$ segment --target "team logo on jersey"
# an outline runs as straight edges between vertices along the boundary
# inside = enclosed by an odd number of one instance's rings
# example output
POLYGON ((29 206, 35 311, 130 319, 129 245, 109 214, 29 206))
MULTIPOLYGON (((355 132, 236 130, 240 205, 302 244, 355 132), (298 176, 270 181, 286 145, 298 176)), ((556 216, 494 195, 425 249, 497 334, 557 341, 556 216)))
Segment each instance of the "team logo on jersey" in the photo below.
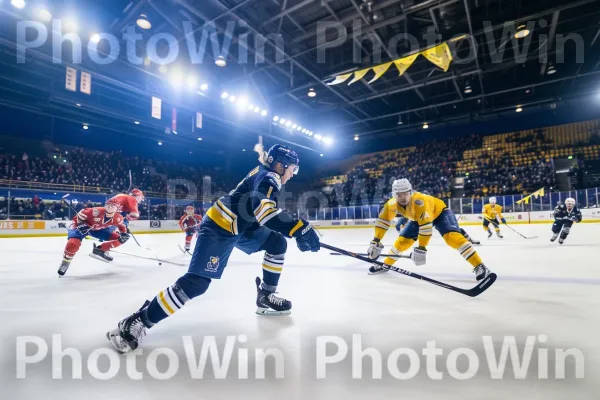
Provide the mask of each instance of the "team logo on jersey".
POLYGON ((99 216, 100 212, 100 210, 96 208, 93 208, 92 215, 95 217, 99 216))
POLYGON ((101 221, 101 218, 94 218, 94 222, 96 222, 96 223, 101 221))
POLYGON ((219 257, 210 257, 210 261, 207 264, 206 270, 210 272, 216 272, 218 271, 219 263, 220 260, 219 257))
POLYGON ((416 201, 415 199, 415 204, 418 206, 422 206, 424 205, 424 201, 419 199, 417 199, 416 201))
POLYGON ((420 220, 421 219, 425 219, 430 218, 430 214, 429 216, 428 212, 424 212, 421 216, 420 220))

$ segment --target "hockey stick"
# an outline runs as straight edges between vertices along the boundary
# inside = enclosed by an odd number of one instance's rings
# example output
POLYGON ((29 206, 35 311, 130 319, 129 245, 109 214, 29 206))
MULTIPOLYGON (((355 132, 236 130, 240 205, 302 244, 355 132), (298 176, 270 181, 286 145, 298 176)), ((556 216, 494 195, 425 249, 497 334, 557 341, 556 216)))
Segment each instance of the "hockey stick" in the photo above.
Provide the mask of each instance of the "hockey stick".
POLYGON ((143 246, 139 243, 137 239, 131 231, 127 227, 127 231, 129 234, 134 240, 139 247, 146 250, 151 252, 155 257, 155 258, 157 261, 161 261, 155 252, 151 249, 147 247, 143 246))
POLYGON ((129 181, 129 187, 126 192, 127 194, 131 193, 131 191, 133 188, 133 183, 131 170, 128 171, 129 181))
MULTIPOLYGON (((385 255, 381 255, 377 257, 387 257, 400 259, 401 258, 411 259, 411 257, 406 255, 400 255, 389 254, 385 255)), ((346 255, 341 253, 335 252, 331 252, 330 255, 337 256, 341 256, 346 255)), ((362 257, 368 257, 368 254, 364 253, 354 253, 362 257)))
POLYGON ((159 266, 163 263, 165 263, 179 266, 186 267, 189 265, 185 264, 168 261, 160 259, 156 259, 148 257, 136 255, 129 253, 122 252, 114 250, 111 250, 112 253, 114 253, 131 256, 132 257, 143 259, 155 261, 159 261, 159 266))
POLYGON ((534 239, 538 238, 538 236, 534 236, 530 237, 525 236, 517 231, 509 225, 507 224, 505 224, 507 227, 525 239, 534 239))
POLYGON ((340 253, 344 255, 358 259, 369 263, 378 265, 392 271, 436 285, 446 289, 472 297, 476 297, 485 291, 496 281, 497 277, 496 273, 491 273, 481 282, 471 289, 462 289, 415 273, 396 267, 387 265, 381 262, 363 257, 359 255, 321 242, 320 246, 327 249, 340 253))

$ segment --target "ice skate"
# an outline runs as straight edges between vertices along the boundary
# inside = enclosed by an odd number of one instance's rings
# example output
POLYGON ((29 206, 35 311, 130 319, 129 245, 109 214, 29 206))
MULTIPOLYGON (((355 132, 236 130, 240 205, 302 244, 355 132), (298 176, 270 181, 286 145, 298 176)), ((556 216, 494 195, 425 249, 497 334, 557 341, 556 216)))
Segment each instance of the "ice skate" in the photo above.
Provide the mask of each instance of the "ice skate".
POLYGON ((488 230, 488 239, 492 237, 493 234, 491 230, 488 230))
POLYGON ((496 233, 498 237, 498 238, 503 239, 503 235, 501 235, 500 231, 497 231, 496 233))
POLYGON ((557 239, 559 235, 558 233, 554 233, 551 238, 550 241, 553 242, 557 239))
POLYGON ((479 281, 484 279, 490 272, 490 270, 483 264, 481 264, 474 268, 474 272, 476 276, 476 280, 479 281))
POLYGON ((388 272, 389 270, 386 268, 377 264, 374 264, 369 267, 369 275, 375 275, 388 272))
POLYGON ((95 243, 94 245, 93 251, 90 255, 90 257, 100 260, 100 261, 109 262, 113 261, 113 258, 108 251, 102 251, 98 245, 97 247, 95 243))
POLYGON ((261 288, 261 279, 257 277, 256 279, 257 293, 257 298, 256 303, 257 307, 256 314, 263 315, 287 315, 291 314, 292 303, 288 300, 279 297, 272 293, 266 291, 261 288))
POLYGON ((476 245, 481 245, 481 242, 477 240, 470 238, 468 239, 471 244, 476 245))
POLYGON ((70 266, 71 260, 63 259, 63 260, 57 272, 59 276, 64 276, 70 266))
POLYGON ((561 237, 562 238, 559 238, 558 242, 561 246, 564 242, 565 240, 565 238, 561 237))
POLYGON ((147 300, 142 307, 136 312, 130 316, 120 321, 117 328, 106 333, 106 336, 116 351, 122 354, 136 350, 141 342, 141 338, 146 334, 146 327, 141 319, 141 312, 151 303, 147 300))

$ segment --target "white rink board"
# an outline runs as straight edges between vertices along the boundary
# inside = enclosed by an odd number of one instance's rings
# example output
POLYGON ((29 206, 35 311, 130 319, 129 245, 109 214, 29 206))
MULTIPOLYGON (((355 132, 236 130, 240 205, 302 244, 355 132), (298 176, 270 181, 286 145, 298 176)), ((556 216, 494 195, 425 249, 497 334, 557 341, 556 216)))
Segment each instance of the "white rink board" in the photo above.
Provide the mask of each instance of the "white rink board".
MULTIPOLYGON (((88 257, 92 244, 85 240, 65 278, 59 279, 56 274, 66 240, 62 237, 0 239, 0 351, 2 399, 119 400, 162 400, 169 397, 181 400, 211 400, 273 398, 283 395, 290 400, 345 400, 384 399, 502 400, 511 399, 544 400, 597 400, 600 389, 600 265, 600 224, 577 224, 563 246, 549 242, 550 225, 519 225, 516 230, 539 239, 525 240, 503 227, 504 239, 486 239, 480 227, 464 228, 484 244, 476 249, 490 269, 498 274, 498 280, 484 295, 473 299, 399 274, 367 275, 365 263, 325 251, 301 254, 291 239, 278 291, 293 302, 292 316, 267 318, 255 315, 255 276, 261 276, 262 253, 249 256, 235 249, 221 281, 214 281, 204 296, 190 301, 182 310, 149 331, 135 357, 142 380, 134 380, 127 374, 126 357, 110 353, 121 363, 115 379, 96 379, 87 368, 92 351, 110 351, 104 333, 184 274, 188 268, 115 253, 120 252, 152 257, 131 241, 112 253, 116 260, 110 265, 88 257), (221 356, 227 337, 247 337, 245 344, 237 344, 225 379, 215 379, 209 358, 203 380, 192 379, 183 348, 183 337, 192 337, 198 360, 203 342, 214 336, 221 356), (524 379, 515 379, 515 368, 508 362, 503 379, 492 379, 483 340, 488 336, 498 356, 505 338, 514 336, 521 357, 527 338, 547 337, 545 344, 534 342, 531 364, 524 379), (17 337, 37 337, 49 346, 48 356, 38 364, 27 364, 25 379, 17 379, 17 337), (325 379, 317 379, 317 338, 326 336, 348 344, 348 353, 341 363, 327 364, 325 379), (72 365, 68 355, 61 362, 63 379, 52 379, 52 335, 60 335, 62 348, 73 348, 82 354, 84 369, 82 379, 71 379, 72 365), (154 379, 147 368, 148 355, 158 348, 174 350, 178 362, 175 376, 165 380, 154 379), (471 348, 480 363, 471 378, 462 380, 451 377, 446 367, 452 351, 471 348), (275 379, 272 359, 267 361, 266 379, 255 379, 255 349, 279 349, 284 356, 284 378, 275 379), (566 379, 555 378, 556 350, 578 348, 584 356, 584 379, 576 379, 573 360, 566 363, 566 379), (405 372, 416 367, 417 375, 407 380, 395 379, 388 367, 388 360, 397 349, 411 349, 417 354, 418 364, 410 363, 407 354, 398 359, 399 370, 405 372), (422 350, 432 341, 443 354, 436 357, 436 370, 444 374, 440 380, 430 377, 422 350), (374 348, 382 357, 382 379, 372 379, 372 362, 368 356, 361 362, 358 341, 360 337, 362 348, 374 348), (249 350, 249 379, 238 379, 239 349, 249 350), (539 379, 538 354, 548 348, 548 379, 539 379), (353 379, 352 355, 362 367, 362 379, 353 379)), ((449 248, 435 235, 428 249, 427 264, 417 268, 407 259, 396 265, 462 288, 475 285, 468 265, 456 251, 449 248)), ((144 235, 137 239, 166 260, 187 264, 190 259, 176 248, 184 239, 184 234, 144 235)), ((323 231, 322 242, 357 252, 366 251, 373 231, 365 229, 323 231)), ((392 229, 383 239, 386 253, 398 235, 392 229)), ((458 371, 468 371, 467 356, 459 356, 458 371)), ((159 356, 158 369, 166 372, 166 355, 159 356)), ((107 371, 108 356, 101 356, 100 371, 107 371)), ((326 355, 334 355, 339 347, 329 342, 326 355)), ((27 356, 36 353, 36 345, 27 345, 27 356)))

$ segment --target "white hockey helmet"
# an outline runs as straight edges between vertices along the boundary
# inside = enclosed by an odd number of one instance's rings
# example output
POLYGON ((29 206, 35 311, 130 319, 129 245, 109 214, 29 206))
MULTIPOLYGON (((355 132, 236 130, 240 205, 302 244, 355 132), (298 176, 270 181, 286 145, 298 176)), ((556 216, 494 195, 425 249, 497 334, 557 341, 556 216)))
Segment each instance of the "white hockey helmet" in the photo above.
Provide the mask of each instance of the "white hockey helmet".
POLYGON ((492 204, 496 204, 497 202, 497 201, 496 197, 490 197, 489 199, 489 203, 492 204))
POLYGON ((392 186, 392 192, 393 194, 398 193, 412 192, 413 189, 411 183, 405 178, 401 178, 403 179, 394 180, 392 186))
POLYGON ((567 198, 565 201, 565 207, 566 205, 567 209, 573 209, 576 203, 575 199, 571 198, 567 198))

